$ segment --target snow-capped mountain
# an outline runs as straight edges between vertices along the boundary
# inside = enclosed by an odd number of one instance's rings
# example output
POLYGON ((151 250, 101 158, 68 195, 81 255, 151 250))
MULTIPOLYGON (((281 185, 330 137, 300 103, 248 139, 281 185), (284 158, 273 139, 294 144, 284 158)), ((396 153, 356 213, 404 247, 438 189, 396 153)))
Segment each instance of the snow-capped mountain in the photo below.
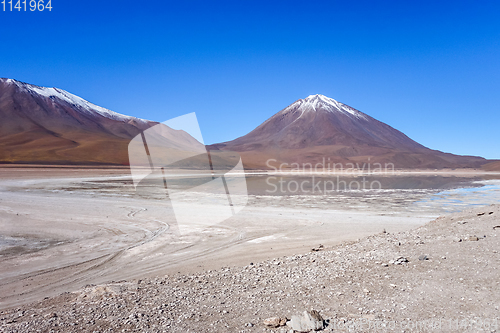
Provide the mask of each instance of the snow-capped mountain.
POLYGON ((128 122, 133 120, 147 124, 147 120, 132 117, 120 114, 96 105, 87 101, 80 97, 72 94, 64 90, 56 88, 41 87, 39 86, 29 84, 11 79, 0 79, 0 83, 3 82, 7 84, 11 84, 17 86, 22 91, 24 91, 36 97, 45 97, 53 100, 58 99, 67 103, 75 108, 78 108, 80 112, 84 113, 90 116, 95 116, 99 115, 111 119, 124 122, 128 122))
POLYGON ((467 167, 477 167, 485 163, 485 159, 478 157, 467 157, 452 155, 429 149, 416 142, 401 132, 384 123, 379 121, 360 111, 326 96, 317 94, 298 100, 268 119, 248 134, 231 141, 213 145, 211 149, 228 150, 240 152, 247 167, 256 168, 265 168, 267 159, 275 159, 281 162, 314 163, 320 162, 325 158, 332 162, 348 163, 365 162, 392 163, 397 167, 420 168, 467 167))
POLYGON ((402 146, 413 149, 423 147, 402 133, 387 125, 349 106, 322 95, 311 95, 304 99, 300 99, 276 114, 267 120, 250 133, 231 142, 232 147, 237 147, 241 150, 253 149, 257 146, 293 149, 303 148, 313 146, 338 145, 365 145, 393 148, 402 146))
POLYGON ((36 86, 11 79, 0 79, 0 162, 67 163, 128 164, 127 146, 130 139, 156 123, 146 120, 123 115, 98 106, 66 91, 56 88, 49 88, 36 86))

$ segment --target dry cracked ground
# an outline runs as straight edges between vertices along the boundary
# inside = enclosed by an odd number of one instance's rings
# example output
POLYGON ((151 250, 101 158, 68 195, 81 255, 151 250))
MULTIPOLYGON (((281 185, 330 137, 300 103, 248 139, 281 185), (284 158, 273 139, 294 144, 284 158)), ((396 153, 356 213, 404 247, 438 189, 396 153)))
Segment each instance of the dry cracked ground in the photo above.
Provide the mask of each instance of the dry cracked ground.
POLYGON ((77 292, 67 293, 19 308, 5 310, 0 313, 0 332, 264 332, 289 332, 294 330, 288 325, 272 328, 264 325, 264 319, 271 317, 290 318, 307 310, 316 309, 325 321, 324 332, 429 332, 500 332, 500 204, 471 210, 439 218, 418 229, 399 233, 382 233, 331 248, 318 248, 311 252, 262 262, 249 263, 243 267, 225 267, 192 275, 165 276, 135 281, 120 281, 98 286, 88 286, 77 292))

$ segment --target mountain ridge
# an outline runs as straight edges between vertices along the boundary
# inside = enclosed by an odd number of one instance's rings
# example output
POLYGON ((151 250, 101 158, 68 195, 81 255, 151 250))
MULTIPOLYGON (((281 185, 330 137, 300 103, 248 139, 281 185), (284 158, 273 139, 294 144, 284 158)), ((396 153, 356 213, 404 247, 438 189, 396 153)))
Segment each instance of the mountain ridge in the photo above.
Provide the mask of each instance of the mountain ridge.
POLYGON ((142 119, 119 114, 91 103, 77 96, 58 88, 45 88, 15 80, 2 78, 0 82, 0 117, 2 121, 0 125, 0 161, 4 163, 81 164, 105 164, 124 165, 128 164, 127 147, 129 141, 136 135, 157 123, 142 119))

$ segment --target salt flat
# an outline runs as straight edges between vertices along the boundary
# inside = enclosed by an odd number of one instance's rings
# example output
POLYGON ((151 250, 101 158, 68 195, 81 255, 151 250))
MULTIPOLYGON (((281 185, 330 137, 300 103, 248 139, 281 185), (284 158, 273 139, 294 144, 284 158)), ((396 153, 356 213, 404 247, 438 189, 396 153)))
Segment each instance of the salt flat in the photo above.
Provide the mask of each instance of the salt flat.
MULTIPOLYGON (((127 169, 95 168, 1 168, 0 173, 0 308, 6 308, 80 289, 86 285, 176 273, 189 273, 231 265, 243 265, 280 256, 306 252, 320 244, 331 246, 383 231, 394 232, 404 231, 426 223, 451 208, 435 203, 446 186, 440 183, 442 177, 429 182, 441 184, 436 188, 425 185, 402 189, 391 180, 386 182, 391 188, 378 191, 339 192, 327 195, 272 194, 266 192, 267 187, 262 181, 265 173, 248 178, 250 192, 248 205, 237 215, 221 223, 203 228, 193 225, 188 232, 179 234, 172 207, 159 186, 147 186, 136 191, 127 169)), ((452 193, 445 196, 445 200, 462 195, 452 193)), ((467 187, 476 178, 467 177, 467 187)), ((489 200, 477 195, 483 203, 489 200)), ((454 178, 448 183, 461 183, 454 178)))

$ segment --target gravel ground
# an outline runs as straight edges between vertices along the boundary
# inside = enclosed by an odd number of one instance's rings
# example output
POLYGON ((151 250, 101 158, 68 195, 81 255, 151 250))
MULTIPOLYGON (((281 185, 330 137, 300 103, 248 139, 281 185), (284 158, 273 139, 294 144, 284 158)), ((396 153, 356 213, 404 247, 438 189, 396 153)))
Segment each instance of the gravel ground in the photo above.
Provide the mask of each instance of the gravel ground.
POLYGON ((111 282, 105 285, 89 286, 75 293, 67 293, 25 306, 0 312, 0 332, 272 332, 290 332, 291 327, 268 328, 262 322, 267 318, 276 316, 290 318, 307 310, 316 309, 325 320, 325 332, 393 332, 429 332, 436 331, 500 332, 500 204, 441 217, 417 229, 399 233, 382 233, 330 248, 319 247, 308 253, 251 263, 243 267, 228 267, 200 272, 195 275, 173 275, 141 280, 111 282))

